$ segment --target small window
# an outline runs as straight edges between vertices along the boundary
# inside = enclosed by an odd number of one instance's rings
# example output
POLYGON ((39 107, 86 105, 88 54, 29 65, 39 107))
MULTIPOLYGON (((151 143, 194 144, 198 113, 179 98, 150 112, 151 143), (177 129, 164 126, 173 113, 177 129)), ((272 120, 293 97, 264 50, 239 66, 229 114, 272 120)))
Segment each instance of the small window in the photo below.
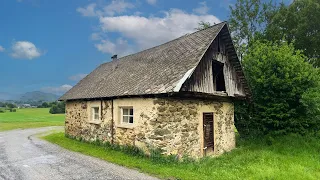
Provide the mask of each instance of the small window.
POLYGON ((223 69, 224 64, 219 62, 215 60, 213 62, 213 72, 215 88, 216 91, 226 91, 224 76, 223 69))
POLYGON ((92 120, 95 121, 99 121, 99 107, 92 107, 92 120))
POLYGON ((133 124, 133 109, 131 108, 121 108, 122 117, 121 122, 121 123, 126 124, 133 124))

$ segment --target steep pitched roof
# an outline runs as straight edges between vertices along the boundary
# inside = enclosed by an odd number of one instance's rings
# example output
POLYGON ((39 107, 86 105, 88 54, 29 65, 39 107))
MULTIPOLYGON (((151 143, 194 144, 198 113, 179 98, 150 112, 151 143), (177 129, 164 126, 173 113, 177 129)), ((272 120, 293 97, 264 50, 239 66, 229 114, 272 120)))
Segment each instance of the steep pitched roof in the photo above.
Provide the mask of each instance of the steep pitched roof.
POLYGON ((155 47, 102 64, 77 84, 60 98, 60 100, 85 99, 108 97, 114 97, 130 95, 138 95, 157 94, 173 92, 178 92, 180 89, 182 84, 186 78, 186 74, 190 73, 197 65, 212 42, 221 30, 226 24, 224 21, 207 29, 188 34, 176 39, 155 47))

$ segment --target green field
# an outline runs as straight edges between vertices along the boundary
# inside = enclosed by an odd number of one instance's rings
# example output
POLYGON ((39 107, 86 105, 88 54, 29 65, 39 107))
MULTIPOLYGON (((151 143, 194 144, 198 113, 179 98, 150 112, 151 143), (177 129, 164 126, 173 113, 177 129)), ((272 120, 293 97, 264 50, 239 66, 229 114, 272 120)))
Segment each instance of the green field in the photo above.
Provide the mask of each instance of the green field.
POLYGON ((24 129, 27 128, 32 128, 48 126, 62 126, 64 125, 64 121, 65 115, 63 114, 50 114, 48 108, 27 108, 25 109, 17 109, 17 112, 11 112, 7 111, 4 113, 0 113, 0 131, 10 130, 20 128, 24 129))
POLYGON ((273 140, 260 139, 256 140, 238 140, 238 144, 236 149, 219 157, 202 159, 198 162, 180 163, 163 163, 155 162, 149 159, 130 155, 104 147, 77 141, 65 137, 63 133, 55 133, 42 138, 59 145, 67 149, 99 158, 114 163, 131 168, 137 169, 143 172, 151 174, 164 179, 220 179, 253 179, 251 180, 260 179, 282 179, 286 180, 291 179, 301 179, 305 180, 310 179, 320 180, 320 136, 308 136, 290 135, 277 138, 273 140))

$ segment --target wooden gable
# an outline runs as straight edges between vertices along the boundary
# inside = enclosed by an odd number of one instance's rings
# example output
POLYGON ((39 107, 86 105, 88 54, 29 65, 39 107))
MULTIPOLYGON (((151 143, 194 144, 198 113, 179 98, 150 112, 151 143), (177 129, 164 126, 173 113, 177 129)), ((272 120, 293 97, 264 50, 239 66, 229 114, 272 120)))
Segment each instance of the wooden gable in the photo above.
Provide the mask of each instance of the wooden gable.
POLYGON ((230 40, 231 38, 227 26, 225 26, 217 36, 211 44, 199 63, 192 74, 189 79, 186 80, 182 87, 181 91, 198 92, 211 94, 224 96, 239 97, 246 97, 245 89, 241 80, 242 77, 239 74, 243 75, 242 68, 237 67, 237 70, 233 59, 235 54, 232 40, 230 45, 230 40), (238 72, 241 71, 241 73, 238 72))

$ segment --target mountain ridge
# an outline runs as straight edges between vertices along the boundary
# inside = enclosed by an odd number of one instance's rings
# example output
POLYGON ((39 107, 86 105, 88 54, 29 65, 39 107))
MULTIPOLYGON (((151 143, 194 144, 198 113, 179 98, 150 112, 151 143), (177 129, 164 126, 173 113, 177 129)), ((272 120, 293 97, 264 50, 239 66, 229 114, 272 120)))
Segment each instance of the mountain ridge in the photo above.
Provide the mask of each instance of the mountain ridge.
POLYGON ((27 92, 19 96, 19 98, 17 98, 17 101, 28 102, 39 102, 37 101, 48 102, 57 101, 59 97, 58 95, 51 93, 47 93, 39 91, 34 91, 30 92, 27 92))
POLYGON ((48 102, 57 101, 60 96, 52 93, 48 93, 40 91, 30 91, 32 92, 28 92, 21 94, 14 94, 2 92, 0 94, 0 101, 10 101, 26 103, 35 102, 40 102, 38 101, 44 102, 48 102))

